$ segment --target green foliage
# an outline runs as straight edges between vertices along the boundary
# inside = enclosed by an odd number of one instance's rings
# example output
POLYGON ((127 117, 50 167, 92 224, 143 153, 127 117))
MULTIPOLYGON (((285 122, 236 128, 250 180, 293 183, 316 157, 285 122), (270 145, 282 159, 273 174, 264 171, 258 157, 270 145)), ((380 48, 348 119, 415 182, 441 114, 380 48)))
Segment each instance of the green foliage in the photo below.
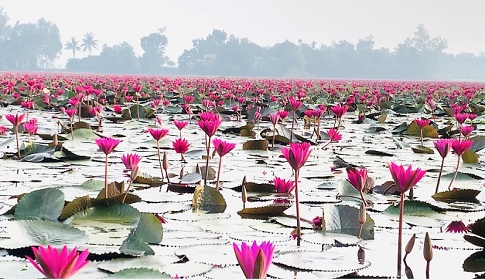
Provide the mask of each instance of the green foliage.
POLYGON ((43 189, 40 189, 24 195, 20 200, 16 206, 15 210, 14 219, 35 219, 52 220, 54 221, 58 219, 64 206, 64 194, 60 190, 52 188, 47 188, 43 189))

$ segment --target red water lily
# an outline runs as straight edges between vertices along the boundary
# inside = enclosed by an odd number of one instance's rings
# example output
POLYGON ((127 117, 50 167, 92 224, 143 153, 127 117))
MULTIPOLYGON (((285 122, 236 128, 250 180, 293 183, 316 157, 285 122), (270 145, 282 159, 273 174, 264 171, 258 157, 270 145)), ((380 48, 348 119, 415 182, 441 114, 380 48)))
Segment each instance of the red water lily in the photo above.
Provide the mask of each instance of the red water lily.
POLYGON ((451 145, 451 146, 453 150, 457 156, 457 164, 456 166, 454 175, 449 184, 448 189, 449 190, 451 190, 451 187, 458 173, 460 163, 460 159, 463 154, 469 149, 470 149, 473 144, 473 140, 453 139, 451 145))
POLYGON ((26 257, 34 266, 38 270, 48 279, 66 279, 71 277, 89 263, 87 259, 89 252, 87 249, 80 253, 77 252, 77 247, 73 248, 70 252, 66 245, 61 250, 52 247, 48 244, 47 248, 40 246, 38 248, 32 247, 35 256, 35 260, 27 255, 26 257))
POLYGON ((439 188, 440 181, 443 169, 445 156, 446 157, 448 155, 452 145, 453 140, 449 139, 441 139, 433 142, 434 145, 436 149, 442 158, 441 163, 440 169, 435 190, 435 193, 437 193, 439 188))
POLYGON ((185 162, 184 155, 189 149, 190 145, 188 141, 184 138, 178 138, 172 142, 173 148, 177 154, 178 153, 181 154, 181 160, 185 162))
POLYGON ((461 220, 459 221, 453 221, 449 223, 446 227, 445 232, 450 233, 466 233, 470 231, 470 230, 461 220))
POLYGON ((167 129, 159 128, 161 129, 148 128, 148 131, 156 141, 158 141, 160 140, 168 134, 169 130, 167 129))
POLYGON ((96 138, 95 141, 99 148, 105 155, 105 178, 104 182, 105 190, 105 198, 107 205, 108 203, 108 156, 117 146, 121 141, 117 139, 111 138, 96 138))
POLYGON ((201 128, 208 137, 212 137, 215 133, 222 122, 222 120, 220 116, 211 112, 203 112, 199 114, 200 119, 198 122, 199 127, 201 128))
POLYGON ((275 177, 273 180, 273 184, 277 193, 290 193, 294 190, 295 186, 295 182, 291 180, 289 180, 283 179, 279 177, 275 177))
POLYGON ((306 142, 299 143, 290 143, 290 148, 281 148, 281 152, 288 162, 294 171, 295 177, 295 203, 296 209, 297 227, 296 231, 297 237, 297 246, 300 246, 301 236, 300 217, 299 204, 298 187, 299 171, 301 167, 305 164, 309 157, 311 153, 310 144, 306 142))
POLYGON ((397 255, 398 259, 397 270, 398 279, 401 275, 402 245, 402 231, 404 208, 404 198, 405 192, 411 189, 415 185, 425 176, 426 170, 422 170, 419 168, 413 170, 411 165, 408 166, 408 168, 404 168, 402 165, 398 165, 392 162, 388 164, 388 166, 394 182, 401 193, 400 196, 399 224, 398 235, 398 251, 397 255))
POLYGON ((365 185, 367 181, 367 170, 366 168, 362 168, 358 169, 356 168, 350 167, 346 169, 348 178, 348 180, 353 187, 357 190, 358 190, 362 200, 365 206, 367 205, 366 201, 364 198, 363 191, 365 187, 365 185))
POLYGON ((134 153, 126 153, 128 154, 123 154, 121 158, 122 162, 127 170, 133 170, 134 167, 138 165, 141 160, 141 158, 138 154, 134 153))
POLYGON ((182 129, 186 127, 187 126, 189 122, 187 121, 182 121, 174 120, 173 122, 175 126, 176 126, 179 131, 179 135, 180 139, 182 137, 181 134, 182 129))
POLYGON ((414 121, 418 126, 421 130, 422 129, 426 126, 430 124, 430 120, 421 118, 417 119, 414 120, 414 121))
POLYGON ((254 241, 250 247, 246 242, 242 242, 240 249, 236 243, 233 243, 233 249, 239 264, 244 274, 247 279, 262 279, 266 278, 266 275, 272 260, 275 247, 272 242, 264 241, 259 245, 254 241))
POLYGON ((467 139, 468 139, 474 129, 475 128, 471 125, 462 125, 460 128, 460 133, 467 139))
POLYGON ((5 114, 5 118, 15 127, 15 126, 19 126, 22 122, 26 115, 27 114, 14 114, 16 115, 11 114, 7 114, 6 116, 5 114))
POLYGON ((234 149, 236 145, 235 143, 230 143, 217 138, 216 137, 213 141, 214 146, 215 150, 219 156, 219 161, 217 177, 216 182, 216 188, 218 191, 219 187, 219 183, 220 175, 221 171, 222 157, 234 149))

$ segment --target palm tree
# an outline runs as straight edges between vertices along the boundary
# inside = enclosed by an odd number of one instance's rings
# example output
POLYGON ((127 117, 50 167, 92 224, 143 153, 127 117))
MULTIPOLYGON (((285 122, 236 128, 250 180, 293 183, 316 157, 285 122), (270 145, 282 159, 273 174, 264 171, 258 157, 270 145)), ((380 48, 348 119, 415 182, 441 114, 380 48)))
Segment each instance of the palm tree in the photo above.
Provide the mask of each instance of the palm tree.
POLYGON ((90 55, 93 48, 96 49, 97 49, 97 44, 98 42, 99 41, 94 39, 94 35, 90 32, 85 34, 83 39, 82 40, 83 44, 82 42, 81 47, 83 48, 83 52, 87 50, 89 55, 90 55))
POLYGON ((75 60, 76 56, 76 51, 80 51, 81 49, 79 45, 79 41, 76 40, 75 37, 71 37, 71 40, 66 42, 65 47, 66 50, 72 50, 73 57, 75 60))

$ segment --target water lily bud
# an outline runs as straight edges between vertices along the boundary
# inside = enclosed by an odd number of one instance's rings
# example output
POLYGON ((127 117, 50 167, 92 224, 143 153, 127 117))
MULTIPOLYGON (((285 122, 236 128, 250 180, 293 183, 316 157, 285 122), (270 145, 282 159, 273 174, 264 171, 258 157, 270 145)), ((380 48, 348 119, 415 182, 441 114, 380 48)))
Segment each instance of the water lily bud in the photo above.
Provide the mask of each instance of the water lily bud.
POLYGON ((168 160, 166 152, 164 152, 163 157, 163 168, 166 172, 168 170, 169 166, 168 160))
POLYGON ((243 204, 244 206, 247 201, 247 194, 246 189, 244 183, 242 186, 242 198, 243 204))
POLYGON ((200 167, 198 163, 196 166, 196 173, 201 174, 202 174, 201 168, 200 167))
POLYGON ((408 242, 405 248, 405 253, 408 254, 412 251, 415 241, 416 237, 416 234, 413 234, 413 235, 408 242))
POLYGON ((426 232, 425 238, 424 240, 423 255, 426 261, 429 262, 432 260, 433 256, 432 246, 430 238, 428 232, 426 232))
POLYGON ((53 135, 53 143, 54 147, 57 147, 59 143, 58 138, 58 137, 57 133, 53 135))
POLYGON ((364 264, 365 260, 365 251, 362 246, 361 248, 359 245, 358 256, 358 260, 359 264, 364 264))
POLYGON ((359 216, 358 220, 361 225, 365 224, 366 220, 366 210, 365 205, 362 201, 359 211, 359 216))
POLYGON ((181 179, 184 175, 184 166, 182 166, 180 171, 179 178, 181 179))

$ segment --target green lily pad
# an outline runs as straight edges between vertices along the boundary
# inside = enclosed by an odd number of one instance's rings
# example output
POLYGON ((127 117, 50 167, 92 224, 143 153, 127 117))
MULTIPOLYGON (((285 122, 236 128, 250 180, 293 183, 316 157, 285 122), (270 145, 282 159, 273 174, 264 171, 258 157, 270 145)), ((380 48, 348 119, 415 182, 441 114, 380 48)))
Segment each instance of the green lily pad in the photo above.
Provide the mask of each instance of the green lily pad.
MULTIPOLYGON (((347 205, 323 205, 323 219, 322 228, 324 232, 335 232, 348 234, 358 236, 361 227, 358 221, 359 219, 359 208, 347 205)), ((374 239, 374 221, 368 213, 366 213, 366 221, 363 225, 361 233, 361 238, 365 240, 370 240, 374 239)))
POLYGON ((158 270, 146 268, 128 268, 115 272, 117 273, 111 274, 107 277, 109 278, 120 279, 171 279, 171 275, 164 273, 163 273, 158 270))
POLYGON ((446 201, 472 201, 476 200, 476 197, 480 194, 481 190, 473 189, 454 189, 450 191, 446 191, 435 193, 437 194, 432 195, 432 198, 436 200, 448 202, 446 201))
POLYGON ((141 213, 141 216, 137 226, 130 234, 127 239, 123 241, 120 251, 125 254, 137 256, 142 255, 153 255, 154 251, 147 244, 156 244, 162 242, 163 230, 162 225, 156 216, 150 213, 141 213))
POLYGON ((14 218, 19 219, 42 219, 56 221, 60 215, 64 206, 64 194, 60 190, 52 188, 47 188, 34 191, 25 195, 21 198, 19 202, 16 206, 15 211, 14 218))
POLYGON ((72 246, 82 246, 89 240, 83 231, 68 225, 57 222, 38 220, 16 220, 14 221, 8 221, 6 225, 7 239, 0 239, 0 248, 12 249, 40 245, 44 246, 49 245, 57 247, 61 247, 65 245, 72 246))
POLYGON ((75 214, 72 219, 70 223, 74 225, 90 226, 90 223, 94 222, 105 223, 110 223, 124 225, 131 225, 140 218, 140 212, 133 207, 129 205, 125 204, 114 204, 109 206, 105 206, 93 207, 81 212, 75 214))
POLYGON ((192 208, 196 210, 208 211, 212 213, 223 213, 227 206, 225 199, 219 191, 212 187, 199 185, 196 188, 193 195, 192 208))
POLYGON ((464 271, 469 272, 481 272, 485 271, 485 251, 480 251, 472 254, 467 258, 465 260, 463 264, 463 267, 464 271))

